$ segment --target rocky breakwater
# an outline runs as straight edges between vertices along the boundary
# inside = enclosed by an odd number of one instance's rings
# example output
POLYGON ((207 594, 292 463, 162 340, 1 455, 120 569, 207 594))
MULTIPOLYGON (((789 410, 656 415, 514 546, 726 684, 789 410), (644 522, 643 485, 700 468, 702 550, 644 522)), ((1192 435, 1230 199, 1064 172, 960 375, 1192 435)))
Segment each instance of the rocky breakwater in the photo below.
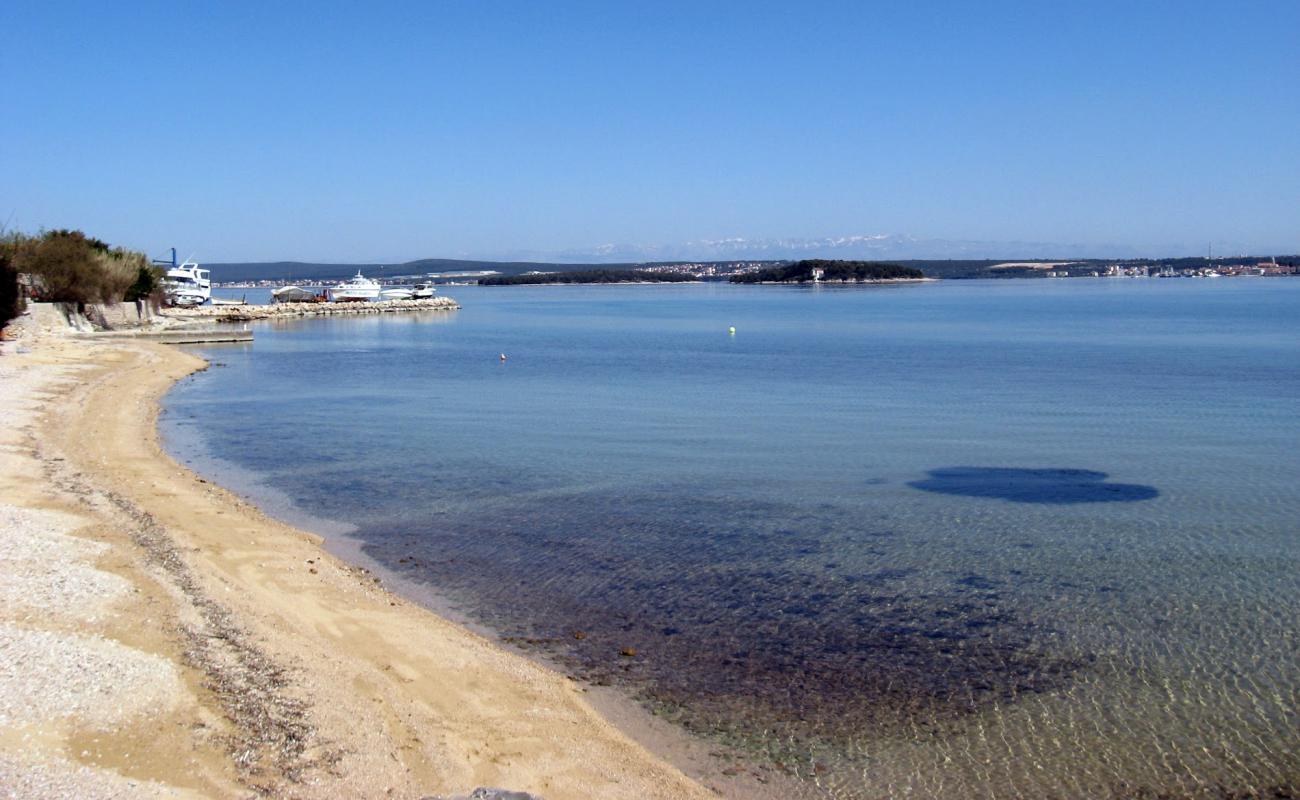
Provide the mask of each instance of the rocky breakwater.
POLYGON ((427 311, 446 311, 459 309, 460 305, 450 297, 436 297, 427 299, 393 300, 370 302, 323 303, 281 303, 266 305, 211 306, 165 309, 162 313, 169 317, 181 319, 194 318, 210 319, 219 322, 243 322, 282 318, 427 311))

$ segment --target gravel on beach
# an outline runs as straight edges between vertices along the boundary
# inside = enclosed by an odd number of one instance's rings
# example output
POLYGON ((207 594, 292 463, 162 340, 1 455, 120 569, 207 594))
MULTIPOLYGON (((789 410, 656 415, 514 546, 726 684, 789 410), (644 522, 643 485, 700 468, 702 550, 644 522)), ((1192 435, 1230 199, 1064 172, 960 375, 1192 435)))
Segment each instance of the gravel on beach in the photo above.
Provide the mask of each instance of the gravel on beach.
MULTIPOLYGON (((130 581, 95 566, 111 549, 108 544, 73 535, 91 520, 33 505, 28 497, 28 506, 0 503, 0 733, 0 798, 96 798, 175 797, 185 794, 156 782, 133 780, 108 769, 72 762, 50 745, 52 735, 70 729, 110 731, 119 724, 172 710, 187 694, 174 663, 106 638, 99 633, 116 603, 132 593, 130 581)), ((68 369, 51 365, 18 366, 9 359, 22 353, 21 338, 0 343, 0 405, 5 415, 0 430, 0 486, 5 487, 5 500, 22 503, 13 488, 27 485, 40 468, 31 454, 31 434, 42 407, 71 375, 68 369)))
POLYGON ((113 601, 131 592, 131 584, 119 576, 94 568, 90 563, 110 548, 104 544, 61 533, 80 524, 77 518, 59 513, 0 504, 0 572, 5 578, 0 584, 0 620, 23 622, 62 618, 73 621, 92 622, 108 612, 113 601))
POLYGON ((77 764, 58 757, 0 754, 0 798, 34 800, 75 798, 79 800, 123 800, 139 798, 173 798, 191 796, 191 793, 151 781, 133 780, 108 770, 77 764))
POLYGON ((182 691, 179 675, 171 662, 102 638, 26 628, 0 623, 0 728, 16 728, 73 716, 83 726, 105 729, 144 712, 155 713, 168 711, 182 691))

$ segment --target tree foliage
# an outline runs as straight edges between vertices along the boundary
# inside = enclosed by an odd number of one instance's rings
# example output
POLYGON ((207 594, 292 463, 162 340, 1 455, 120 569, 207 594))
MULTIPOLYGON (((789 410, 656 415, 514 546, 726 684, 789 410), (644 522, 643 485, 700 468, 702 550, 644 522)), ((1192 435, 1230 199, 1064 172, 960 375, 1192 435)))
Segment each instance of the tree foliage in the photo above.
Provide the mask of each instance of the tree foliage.
POLYGON ((163 270, 146 262, 138 265, 136 281, 128 288, 124 296, 124 300, 131 302, 153 298, 160 299, 163 291, 163 282, 164 274, 163 270))

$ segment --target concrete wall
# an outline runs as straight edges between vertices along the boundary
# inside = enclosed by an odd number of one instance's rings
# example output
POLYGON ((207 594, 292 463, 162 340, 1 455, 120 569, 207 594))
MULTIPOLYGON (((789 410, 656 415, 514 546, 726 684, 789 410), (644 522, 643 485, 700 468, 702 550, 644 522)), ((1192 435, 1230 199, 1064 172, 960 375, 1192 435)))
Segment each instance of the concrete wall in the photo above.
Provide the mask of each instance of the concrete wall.
POLYGON ((145 301, 137 301, 129 303, 125 302, 111 304, 91 304, 86 306, 85 315, 96 328, 102 330, 116 330, 137 328, 150 325, 154 319, 153 308, 145 301))
POLYGON ((33 321, 41 330, 52 333, 73 331, 78 332, 90 332, 96 330, 123 330, 148 326, 155 319, 152 307, 145 301, 109 304, 87 304, 82 312, 75 303, 40 303, 28 301, 28 309, 33 321))

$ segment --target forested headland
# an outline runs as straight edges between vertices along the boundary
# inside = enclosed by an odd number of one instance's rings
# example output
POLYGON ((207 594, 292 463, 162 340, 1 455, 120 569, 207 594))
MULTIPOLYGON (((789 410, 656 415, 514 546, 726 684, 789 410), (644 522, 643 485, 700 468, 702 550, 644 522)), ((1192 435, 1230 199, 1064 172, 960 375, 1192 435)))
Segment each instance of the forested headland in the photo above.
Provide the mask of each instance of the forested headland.
POLYGON ((799 261, 789 265, 734 275, 729 280, 733 283, 793 283, 810 282, 815 280, 853 282, 920 279, 926 276, 921 270, 889 263, 861 261, 847 261, 814 259, 799 261))

